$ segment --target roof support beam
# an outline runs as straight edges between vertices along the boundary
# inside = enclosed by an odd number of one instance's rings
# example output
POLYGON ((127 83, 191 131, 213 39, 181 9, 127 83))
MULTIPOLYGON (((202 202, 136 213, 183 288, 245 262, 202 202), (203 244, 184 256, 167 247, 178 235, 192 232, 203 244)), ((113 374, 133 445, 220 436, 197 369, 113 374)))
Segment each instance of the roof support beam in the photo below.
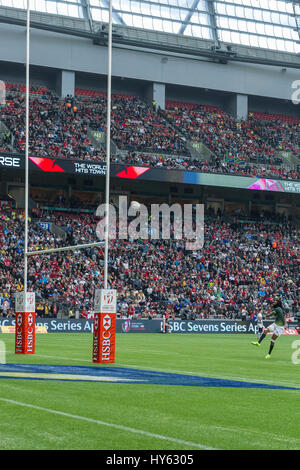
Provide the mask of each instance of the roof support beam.
POLYGON ((195 12, 200 0, 194 0, 194 1, 186 17, 182 23, 182 24, 178 32, 178 34, 183 34, 194 12, 195 12))
POLYGON ((297 14, 296 11, 296 6, 298 6, 300 8, 299 2, 297 2, 294 0, 293 1, 293 9, 296 25, 297 33, 298 31, 299 40, 300 42, 300 14, 297 14))
POLYGON ((89 22, 90 26, 90 30, 92 33, 93 29, 93 21, 91 13, 89 0, 81 0, 81 3, 83 11, 86 20, 87 19, 89 22))
POLYGON ((217 43, 219 43, 218 28, 217 29, 216 15, 215 8, 213 0, 206 0, 209 14, 210 23, 212 34, 212 39, 217 43))

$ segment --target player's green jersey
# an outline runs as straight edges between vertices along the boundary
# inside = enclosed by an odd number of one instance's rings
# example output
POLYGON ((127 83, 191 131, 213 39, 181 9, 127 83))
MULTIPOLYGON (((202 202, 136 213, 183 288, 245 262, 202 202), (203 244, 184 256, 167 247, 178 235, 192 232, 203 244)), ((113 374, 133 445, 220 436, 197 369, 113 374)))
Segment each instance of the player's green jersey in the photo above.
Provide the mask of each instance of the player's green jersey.
POLYGON ((275 324, 279 326, 284 326, 285 322, 285 314, 282 308, 280 307, 275 307, 273 311, 275 318, 275 324))

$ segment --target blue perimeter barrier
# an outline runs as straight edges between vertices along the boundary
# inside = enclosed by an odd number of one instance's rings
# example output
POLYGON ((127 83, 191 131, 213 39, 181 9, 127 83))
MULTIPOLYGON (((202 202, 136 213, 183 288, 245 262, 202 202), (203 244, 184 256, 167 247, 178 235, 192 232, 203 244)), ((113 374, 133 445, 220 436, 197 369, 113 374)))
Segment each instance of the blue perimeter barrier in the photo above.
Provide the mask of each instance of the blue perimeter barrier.
MULTIPOLYGON (((257 334, 257 323, 249 320, 245 321, 237 320, 202 320, 188 321, 179 319, 170 321, 170 333, 177 333, 202 334, 216 333, 225 334, 257 334)), ((72 319, 42 318, 36 317, 36 326, 45 326, 48 333, 91 333, 93 330, 93 319, 72 319)), ((116 333, 163 333, 163 319, 146 320, 132 319, 117 319, 116 324, 116 333)), ((0 334, 2 326, 14 326, 15 322, 14 318, 6 318, 0 317, 0 334)), ((296 328, 297 323, 289 323, 290 334, 297 334, 296 328)), ((270 325, 274 321, 264 321, 264 326, 270 325)))

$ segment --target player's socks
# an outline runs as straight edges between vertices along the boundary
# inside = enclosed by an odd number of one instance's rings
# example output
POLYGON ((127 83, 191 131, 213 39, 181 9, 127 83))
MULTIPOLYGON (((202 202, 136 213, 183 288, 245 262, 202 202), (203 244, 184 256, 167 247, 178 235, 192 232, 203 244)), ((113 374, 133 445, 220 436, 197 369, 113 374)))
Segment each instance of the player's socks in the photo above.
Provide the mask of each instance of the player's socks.
POLYGON ((270 345, 269 351, 268 355, 270 355, 273 349, 275 342, 274 340, 271 340, 270 345))
POLYGON ((266 336, 265 332, 264 334, 263 332, 258 341, 259 345, 260 344, 266 336))

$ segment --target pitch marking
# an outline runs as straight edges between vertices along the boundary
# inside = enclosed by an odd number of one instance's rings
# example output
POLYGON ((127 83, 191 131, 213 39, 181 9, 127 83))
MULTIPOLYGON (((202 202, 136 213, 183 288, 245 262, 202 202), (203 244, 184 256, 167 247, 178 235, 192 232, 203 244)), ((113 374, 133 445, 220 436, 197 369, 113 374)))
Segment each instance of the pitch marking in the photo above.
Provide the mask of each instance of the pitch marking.
POLYGON ((14 405, 18 406, 25 407, 52 414, 62 416, 69 418, 88 422, 90 423, 108 427, 123 431, 141 435, 153 438, 160 440, 169 441, 180 445, 189 446, 204 450, 218 450, 218 449, 193 442, 183 440, 146 431, 125 426, 106 422, 82 416, 71 414, 64 412, 38 406, 9 399, 4 398, 0 398, 0 401, 8 403, 14 405))

